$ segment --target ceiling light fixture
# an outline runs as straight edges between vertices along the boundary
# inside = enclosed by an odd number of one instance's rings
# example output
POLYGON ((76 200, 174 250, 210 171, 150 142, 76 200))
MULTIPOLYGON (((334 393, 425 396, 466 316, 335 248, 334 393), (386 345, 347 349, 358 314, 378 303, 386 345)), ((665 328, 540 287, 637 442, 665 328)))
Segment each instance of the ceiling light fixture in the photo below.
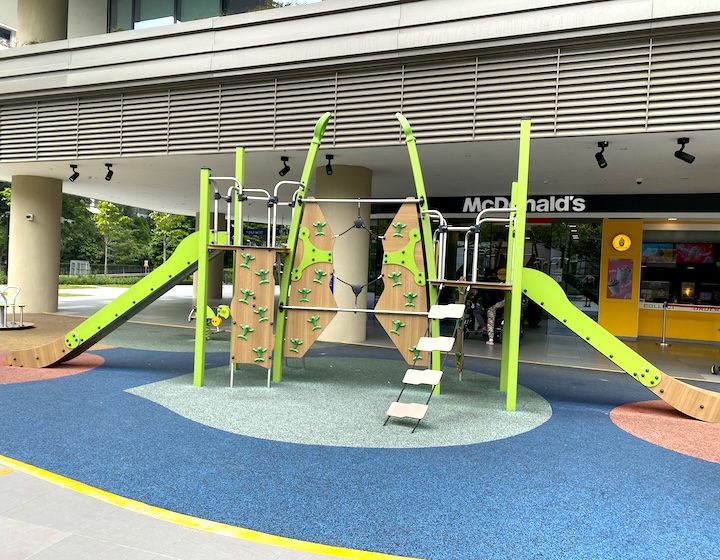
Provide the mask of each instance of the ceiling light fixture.
POLYGON ((595 154, 595 158, 600 168, 604 168, 607 167, 607 162, 604 157, 603 152, 604 154, 604 149, 608 147, 609 143, 606 141, 598 142, 598 147, 601 148, 601 151, 595 154))
POLYGON ((114 173, 112 169, 112 164, 110 164, 106 163, 105 165, 107 169, 107 173, 104 180, 109 181, 112 179, 114 173))
POLYGON ((334 156, 329 154, 325 156, 328 162, 327 161, 326 170, 326 174, 328 175, 332 175, 333 173, 333 169, 331 163, 332 159, 333 161, 334 156))
POLYGON ((696 157, 688 153, 684 152, 685 145, 689 143, 690 139, 686 137, 677 139, 677 143, 681 145, 681 148, 674 153, 675 157, 689 164, 693 163, 696 157))
POLYGON ((74 182, 79 176, 79 172, 77 172, 77 165, 73 165, 71 164, 70 166, 72 170, 72 174, 71 175, 68 179, 70 182, 74 182))
POLYGON ((281 162, 283 163, 283 167, 279 172, 280 177, 281 176, 285 176, 290 170, 290 166, 286 163, 289 161, 289 157, 285 156, 281 156, 281 162))

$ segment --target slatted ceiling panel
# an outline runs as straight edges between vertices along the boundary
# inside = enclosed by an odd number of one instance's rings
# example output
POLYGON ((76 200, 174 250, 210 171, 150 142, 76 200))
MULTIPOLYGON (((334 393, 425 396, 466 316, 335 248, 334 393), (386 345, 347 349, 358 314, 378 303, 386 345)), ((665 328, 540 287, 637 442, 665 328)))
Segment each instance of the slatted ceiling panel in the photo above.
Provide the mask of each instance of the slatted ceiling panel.
POLYGON ((207 89, 172 92, 170 96, 169 125, 169 137, 168 153, 175 153, 216 150, 218 146, 219 126, 218 120, 219 96, 219 91, 217 87, 207 89))
POLYGON ((0 161, 16 161, 35 160, 37 151, 37 142, 35 134, 37 129, 37 107, 35 103, 29 106, 5 108, 0 109, 0 161))
POLYGON ((654 40, 653 44, 648 105, 648 129, 653 131, 662 130, 676 130, 683 125, 694 128, 716 128, 720 110, 720 49, 716 40, 688 40, 678 42, 654 40))
POLYGON ((77 116, 78 110, 77 101, 67 103, 45 104, 39 104, 37 111, 38 124, 36 129, 37 137, 37 159, 72 158, 77 157, 77 116))
POLYGON ((517 56, 491 60, 485 57, 477 58, 477 87, 474 123, 474 139, 479 140, 517 137, 520 118, 533 118, 533 134, 550 133, 554 132, 554 120, 556 103, 557 65, 557 51, 547 51, 532 57, 524 56, 517 56))
POLYGON ((167 153, 168 143, 169 97, 167 91, 153 94, 136 94, 123 96, 122 113, 122 155, 141 154, 154 154, 167 153))
MULTIPOLYGON (((309 131, 312 131, 319 116, 328 111, 333 111, 335 106, 336 90, 336 80, 335 73, 323 76, 301 78, 297 77, 281 79, 277 80, 275 121, 276 125, 275 136, 275 146, 279 148, 302 148, 307 146, 309 131)), ((328 127, 324 141, 327 145, 333 143, 332 127, 328 127)))
POLYGON ((122 121, 121 104, 122 106, 121 96, 104 99, 88 99, 80 101, 78 115, 78 157, 92 157, 111 156, 120 153, 120 144, 122 121))
POLYGON ((231 150, 238 146, 251 147, 272 148, 275 110, 275 94, 276 86, 274 80, 266 83, 235 85, 230 86, 222 85, 220 91, 220 116, 219 121, 220 149, 231 150))
POLYGON ((433 141, 439 138, 452 138, 456 140, 468 140, 472 139, 476 83, 476 63, 474 57, 454 63, 443 61, 435 61, 431 64, 405 66, 403 85, 403 114, 412 116, 413 131, 424 141, 433 141))
POLYGON ((318 116, 327 111, 334 113, 324 139, 324 146, 395 146, 403 140, 394 112, 401 111, 409 118, 420 142, 483 140, 517 137, 519 118, 533 118, 533 136, 558 136, 715 128, 720 116, 720 49, 715 32, 702 35, 688 35, 623 42, 598 42, 520 53, 493 52, 403 65, 396 61, 317 74, 287 76, 271 80, 207 86, 118 95, 98 96, 47 103, 0 107, 0 161, 25 161, 66 157, 92 157, 196 151, 231 151, 237 146, 258 149, 306 148, 309 134, 318 116))
POLYGON ((395 66, 391 68, 381 67, 358 69, 352 72, 339 72, 337 76, 337 103, 334 120, 335 144, 345 146, 376 146, 394 144, 400 142, 401 130, 394 113, 402 110, 402 102, 403 72, 402 67, 395 66))
POLYGON ((641 45, 620 45, 603 49, 594 44, 591 50, 579 48, 561 50, 560 54, 559 71, 556 132, 561 135, 567 134, 639 132, 644 130, 646 119, 647 80, 650 58, 649 44, 645 43, 641 45))

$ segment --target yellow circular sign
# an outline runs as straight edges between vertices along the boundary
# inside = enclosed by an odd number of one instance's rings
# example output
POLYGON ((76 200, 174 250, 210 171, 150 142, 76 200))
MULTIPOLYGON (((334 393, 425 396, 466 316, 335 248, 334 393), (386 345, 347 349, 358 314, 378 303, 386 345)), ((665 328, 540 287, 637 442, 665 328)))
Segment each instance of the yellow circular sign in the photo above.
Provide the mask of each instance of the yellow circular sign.
POLYGON ((628 235, 624 234, 617 234, 613 239, 612 244, 614 248, 618 251, 624 251, 628 250, 631 246, 631 240, 628 235))
POLYGON ((216 327, 220 325, 222 323, 222 319, 220 317, 216 316, 211 318, 211 324, 216 327))

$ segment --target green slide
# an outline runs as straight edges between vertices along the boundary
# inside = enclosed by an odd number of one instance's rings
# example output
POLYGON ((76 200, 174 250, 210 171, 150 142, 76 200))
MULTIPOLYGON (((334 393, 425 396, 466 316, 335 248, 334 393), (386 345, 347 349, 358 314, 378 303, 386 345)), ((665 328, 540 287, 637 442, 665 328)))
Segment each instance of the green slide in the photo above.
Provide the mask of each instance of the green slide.
MULTIPOLYGON (((32 349, 8 352, 5 359, 8 365, 20 367, 44 367, 63 362, 77 356, 92 346, 139 312, 144 309, 197 269, 198 263, 199 232, 195 232, 181 242, 168 260, 100 310, 84 321, 63 338, 32 349)), ((211 251, 210 258, 218 254, 222 250, 211 251)))
POLYGON ((535 269, 523 268, 523 293, 627 373, 673 407, 690 416, 702 420, 720 423, 720 393, 713 392, 684 383, 661 371, 598 324, 570 302, 559 284, 551 277, 535 269))

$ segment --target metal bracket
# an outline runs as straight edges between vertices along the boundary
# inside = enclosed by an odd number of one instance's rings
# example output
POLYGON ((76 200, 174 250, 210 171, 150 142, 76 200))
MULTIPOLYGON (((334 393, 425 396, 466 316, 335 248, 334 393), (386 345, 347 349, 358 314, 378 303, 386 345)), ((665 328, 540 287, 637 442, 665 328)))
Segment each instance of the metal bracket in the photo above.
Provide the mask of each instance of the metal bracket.
POLYGON ((303 257, 299 265, 292 269, 291 276, 292 281, 296 281, 300 280, 303 271, 309 266, 320 263, 333 263, 332 251, 325 251, 317 249, 310 240, 310 230, 306 227, 301 227, 299 233, 298 238, 298 242, 303 241, 303 257))
POLYGON ((401 266, 409 270, 414 276, 416 285, 423 286, 427 283, 425 273, 418 269, 415 260, 415 250, 416 246, 421 240, 421 235, 419 229, 412 229, 408 235, 409 239, 408 243, 404 248, 394 252, 384 254, 383 260, 383 264, 396 265, 401 266))

